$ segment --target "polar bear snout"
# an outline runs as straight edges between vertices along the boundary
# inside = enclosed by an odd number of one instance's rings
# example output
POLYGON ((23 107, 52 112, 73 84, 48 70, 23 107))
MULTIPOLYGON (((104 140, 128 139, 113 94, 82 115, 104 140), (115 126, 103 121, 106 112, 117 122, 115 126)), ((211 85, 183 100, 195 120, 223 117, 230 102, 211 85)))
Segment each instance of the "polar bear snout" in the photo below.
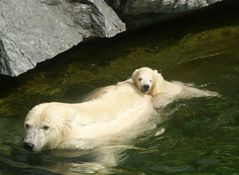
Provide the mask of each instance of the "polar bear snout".
POLYGON ((34 151, 33 150, 35 146, 33 143, 27 142, 23 142, 23 146, 26 150, 30 151, 34 151))
POLYGON ((145 83, 142 87, 142 91, 144 92, 148 92, 148 91, 150 87, 150 85, 146 84, 145 83))
POLYGON ((142 79, 141 81, 137 83, 138 88, 142 91, 141 92, 145 93, 145 94, 149 93, 152 87, 152 81, 148 79, 142 79))
POLYGON ((30 151, 34 151, 36 146, 38 135, 38 133, 36 129, 28 129, 26 133, 26 135, 23 142, 23 146, 26 150, 30 151))
POLYGON ((48 141, 46 138, 46 135, 50 135, 49 133, 45 133, 43 129, 35 128, 31 127, 26 130, 26 134, 24 139, 23 142, 23 146, 27 151, 36 152, 40 151, 43 147, 45 147, 48 141))

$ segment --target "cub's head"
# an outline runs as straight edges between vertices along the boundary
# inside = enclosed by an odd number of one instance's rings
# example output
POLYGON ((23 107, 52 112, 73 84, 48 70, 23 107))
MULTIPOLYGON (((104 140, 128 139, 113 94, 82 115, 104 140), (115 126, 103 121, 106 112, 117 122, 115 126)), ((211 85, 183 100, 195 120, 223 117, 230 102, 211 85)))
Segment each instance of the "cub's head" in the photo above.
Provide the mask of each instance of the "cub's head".
POLYGON ((151 68, 145 67, 141 67, 143 68, 136 69, 132 75, 131 78, 136 86, 137 86, 140 91, 146 94, 153 95, 156 93, 158 87, 162 84, 164 80, 162 76, 157 70, 152 70, 151 68))
POLYGON ((62 140, 64 133, 63 126, 65 122, 64 121, 62 115, 64 112, 62 114, 61 108, 57 108, 56 105, 48 103, 44 103, 36 106, 31 110, 29 112, 26 117, 24 124, 25 130, 25 137, 23 143, 23 147, 27 150, 33 152, 37 152, 46 149, 51 149, 57 147, 57 146, 62 140))

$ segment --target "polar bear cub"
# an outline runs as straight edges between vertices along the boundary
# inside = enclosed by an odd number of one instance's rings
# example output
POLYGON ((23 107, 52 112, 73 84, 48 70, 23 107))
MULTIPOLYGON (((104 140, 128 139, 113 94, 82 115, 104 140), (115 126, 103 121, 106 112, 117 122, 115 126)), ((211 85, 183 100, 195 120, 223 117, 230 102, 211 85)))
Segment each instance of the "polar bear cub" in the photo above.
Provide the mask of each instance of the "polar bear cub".
POLYGON ((166 93, 171 95, 175 95, 181 92, 182 88, 179 86, 174 84, 174 83, 166 81, 162 76, 157 70, 152 70, 151 68, 145 67, 141 67, 143 68, 137 69, 135 70, 131 77, 134 83, 138 88, 141 92, 154 96, 159 94, 160 93, 166 93))
POLYGON ((171 102, 180 98, 205 97, 213 96, 217 96, 219 95, 215 92, 210 91, 206 90, 201 90, 191 85, 180 82, 174 81, 170 82, 165 80, 161 74, 156 70, 152 70, 151 68, 147 67, 141 67, 143 68, 136 69, 129 80, 126 81, 131 82, 133 82, 136 86, 142 93, 147 94, 153 97, 153 101, 154 105, 156 108, 165 106, 171 102))

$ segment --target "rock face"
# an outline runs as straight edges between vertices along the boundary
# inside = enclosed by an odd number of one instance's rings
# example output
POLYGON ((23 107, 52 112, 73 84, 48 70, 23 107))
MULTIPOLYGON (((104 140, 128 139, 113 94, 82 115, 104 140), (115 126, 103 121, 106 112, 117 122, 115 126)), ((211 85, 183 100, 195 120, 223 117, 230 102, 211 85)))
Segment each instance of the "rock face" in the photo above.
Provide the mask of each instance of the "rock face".
POLYGON ((0 0, 0 74, 15 76, 25 72, 30 69, 34 68, 38 63, 51 58, 71 48, 84 40, 99 37, 112 37, 121 32, 126 30, 125 25, 118 16, 119 15, 126 23, 128 28, 138 27, 152 23, 159 22, 166 19, 170 16, 174 16, 181 13, 195 9, 201 8, 220 1, 229 1, 227 0, 104 0, 18 0, 0 0))
POLYGON ((127 28, 132 28, 153 23, 156 21, 160 22, 170 17, 175 16, 184 12, 187 12, 196 9, 202 8, 224 0, 106 0, 107 3, 114 8, 122 19, 126 22, 127 26, 127 28))
POLYGON ((113 7, 121 11, 121 13, 125 14, 126 15, 136 15, 150 13, 175 13, 188 11, 194 9, 205 7, 211 4, 222 1, 223 0, 107 0, 107 3, 111 4, 113 7))
POLYGON ((102 0, 1 0, 0 3, 0 73, 5 75, 16 76, 26 71, 35 67, 37 63, 41 62, 69 49, 83 40, 86 39, 98 37, 112 37, 118 33, 125 31, 125 24, 120 20, 115 12, 102 0))

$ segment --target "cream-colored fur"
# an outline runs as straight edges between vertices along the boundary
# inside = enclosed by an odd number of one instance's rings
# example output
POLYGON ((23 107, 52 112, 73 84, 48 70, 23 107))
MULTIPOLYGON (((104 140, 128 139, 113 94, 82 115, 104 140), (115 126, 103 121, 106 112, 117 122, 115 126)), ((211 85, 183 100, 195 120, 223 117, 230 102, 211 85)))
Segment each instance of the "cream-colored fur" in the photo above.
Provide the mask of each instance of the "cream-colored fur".
POLYGON ((174 83, 166 81, 162 76, 157 70, 152 70, 151 68, 145 67, 141 67, 143 68, 137 69, 135 70, 132 75, 131 78, 134 83, 138 88, 140 91, 146 94, 153 96, 157 95, 161 93, 166 93, 171 95, 175 95, 181 92, 182 88, 179 86, 174 84, 174 83), (148 84, 149 88, 147 91, 145 91, 143 90, 143 86, 148 84))
POLYGON ((25 121, 26 135, 24 139, 24 147, 32 151, 40 151, 44 149, 63 148, 76 148, 87 149, 95 146, 96 140, 103 141, 122 137, 124 139, 130 136, 130 132, 126 132, 135 127, 140 126, 155 112, 154 108, 162 107, 180 98, 187 98, 209 96, 215 96, 219 94, 211 91, 201 90, 187 84, 179 82, 172 82, 166 81, 158 71, 145 67, 142 68, 138 69, 133 73, 131 78, 123 82, 113 85, 101 88, 92 93, 85 102, 73 104, 54 102, 41 104, 34 107, 27 115, 25 121), (144 87, 145 83, 148 87, 144 87))
POLYGON ((215 96, 219 95, 215 92, 205 90, 201 90, 191 85, 180 82, 174 81, 170 82, 164 79, 162 75, 156 70, 152 70, 151 68, 147 67, 143 67, 134 71, 134 72, 129 80, 127 80, 128 82, 132 81, 141 92, 152 96, 153 98, 153 103, 156 108, 162 107, 180 98, 204 97, 207 96, 215 96), (148 88, 146 91, 144 88, 145 84, 148 88))
POLYGON ((49 103, 45 103, 35 106, 27 115, 25 120, 26 134, 24 141, 25 144, 33 144, 34 148, 30 151, 40 151, 44 149, 61 148, 85 148, 88 141, 89 142, 93 139, 98 140, 111 139, 114 137, 118 137, 147 118, 147 116, 152 115, 154 111, 152 105, 152 97, 144 94, 139 91, 133 83, 126 82, 118 85, 110 86, 101 91, 95 93, 90 100, 82 103, 73 104, 53 102, 49 103))

